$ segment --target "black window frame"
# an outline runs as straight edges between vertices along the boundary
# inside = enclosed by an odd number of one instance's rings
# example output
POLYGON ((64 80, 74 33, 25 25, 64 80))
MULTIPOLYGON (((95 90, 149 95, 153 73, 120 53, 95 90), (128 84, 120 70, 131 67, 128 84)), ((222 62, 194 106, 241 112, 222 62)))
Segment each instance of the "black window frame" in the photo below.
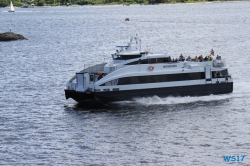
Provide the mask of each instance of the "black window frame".
MULTIPOLYGON (((203 72, 196 72, 192 73, 184 73, 170 74, 156 75, 140 76, 136 76, 119 78, 118 81, 117 85, 122 85, 139 84, 154 83, 169 82, 182 81, 199 80, 205 79, 205 73, 203 72)), ((101 86, 105 86, 105 82, 104 84, 100 85, 101 86)))

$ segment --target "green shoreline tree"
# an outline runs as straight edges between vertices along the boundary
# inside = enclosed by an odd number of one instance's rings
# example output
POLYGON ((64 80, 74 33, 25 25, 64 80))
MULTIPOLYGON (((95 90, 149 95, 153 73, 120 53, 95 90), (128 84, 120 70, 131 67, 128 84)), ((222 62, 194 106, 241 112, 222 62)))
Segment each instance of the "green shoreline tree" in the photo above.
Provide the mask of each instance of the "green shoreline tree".
MULTIPOLYGON (((172 3, 185 3, 194 2, 219 1, 217 0, 12 0, 14 6, 18 6, 19 7, 25 5, 23 4, 27 4, 29 5, 33 4, 36 6, 48 6, 71 5, 95 5, 122 4, 153 4, 172 3)), ((0 7, 5 7, 9 6, 10 2, 10 0, 0 0, 0 7)), ((220 0, 223 1, 225 0, 220 0)))

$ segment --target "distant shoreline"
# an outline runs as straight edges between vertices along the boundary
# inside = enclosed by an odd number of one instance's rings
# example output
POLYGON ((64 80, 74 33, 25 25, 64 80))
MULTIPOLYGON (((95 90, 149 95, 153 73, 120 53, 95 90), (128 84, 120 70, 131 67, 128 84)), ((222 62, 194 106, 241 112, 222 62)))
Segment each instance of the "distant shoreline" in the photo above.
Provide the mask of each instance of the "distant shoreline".
MULTIPOLYGON (((127 3, 122 4, 118 3, 102 4, 92 4, 80 5, 76 4, 70 5, 46 5, 42 6, 26 7, 29 8, 39 8, 56 7, 71 7, 88 6, 127 6, 142 5, 140 6, 147 5, 160 5, 177 4, 191 4, 208 3, 217 3, 234 2, 250 2, 249 0, 241 0, 243 1, 235 0, 230 0, 214 1, 209 1, 203 0, 205 1, 193 1, 181 2, 177 2, 161 3, 150 3, 146 4, 140 3, 131 3, 133 4, 127 3)), ((14 6, 17 8, 22 8, 22 6, 14 6)), ((0 7, 1 8, 9 8, 9 6, 5 6, 7 7, 0 7)))

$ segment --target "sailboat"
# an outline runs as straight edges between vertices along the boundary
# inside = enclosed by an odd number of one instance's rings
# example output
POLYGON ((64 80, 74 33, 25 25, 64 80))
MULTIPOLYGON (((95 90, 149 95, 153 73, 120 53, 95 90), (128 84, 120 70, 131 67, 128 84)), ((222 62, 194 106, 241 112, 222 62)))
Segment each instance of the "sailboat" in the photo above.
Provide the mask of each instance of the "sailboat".
POLYGON ((12 1, 10 1, 10 10, 7 12, 15 12, 15 11, 12 1))

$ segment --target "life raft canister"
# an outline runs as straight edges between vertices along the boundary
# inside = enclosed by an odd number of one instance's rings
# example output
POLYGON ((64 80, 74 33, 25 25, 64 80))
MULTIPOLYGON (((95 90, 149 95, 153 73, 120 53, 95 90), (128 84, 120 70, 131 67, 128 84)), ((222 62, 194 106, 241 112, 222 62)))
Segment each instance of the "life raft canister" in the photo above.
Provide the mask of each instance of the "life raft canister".
POLYGON ((149 66, 149 70, 152 71, 154 70, 154 66, 149 66))

